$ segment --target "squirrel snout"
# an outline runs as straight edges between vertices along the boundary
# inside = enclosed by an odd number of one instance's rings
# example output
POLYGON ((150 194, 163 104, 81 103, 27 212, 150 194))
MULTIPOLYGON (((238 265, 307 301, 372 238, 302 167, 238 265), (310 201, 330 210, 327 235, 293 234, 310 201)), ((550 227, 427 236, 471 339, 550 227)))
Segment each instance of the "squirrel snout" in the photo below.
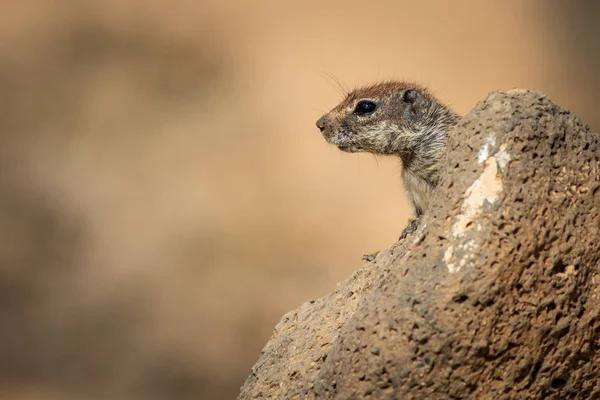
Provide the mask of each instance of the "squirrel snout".
POLYGON ((322 117, 317 120, 316 125, 319 129, 322 133, 323 132, 326 126, 327 121, 327 117, 328 116, 324 115, 322 117))

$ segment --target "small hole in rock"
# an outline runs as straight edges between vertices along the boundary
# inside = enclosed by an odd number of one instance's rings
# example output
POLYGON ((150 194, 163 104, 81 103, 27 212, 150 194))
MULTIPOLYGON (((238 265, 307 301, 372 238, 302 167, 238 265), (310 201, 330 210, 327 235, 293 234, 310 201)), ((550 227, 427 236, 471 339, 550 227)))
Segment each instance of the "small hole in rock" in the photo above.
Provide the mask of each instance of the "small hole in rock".
POLYGON ((566 266, 563 262, 562 259, 559 258, 554 262, 550 275, 553 275, 559 273, 564 273, 566 268, 566 266))
POLYGON ((468 296, 464 294, 460 294, 462 295, 455 296, 453 300, 457 303, 462 303, 468 300, 468 296))
POLYGON ((557 323, 563 316, 561 312, 558 312, 555 317, 555 323, 557 323))
POLYGON ((557 389, 561 389, 565 387, 567 382, 565 379, 561 378, 555 378, 552 382, 551 384, 552 388, 557 389))

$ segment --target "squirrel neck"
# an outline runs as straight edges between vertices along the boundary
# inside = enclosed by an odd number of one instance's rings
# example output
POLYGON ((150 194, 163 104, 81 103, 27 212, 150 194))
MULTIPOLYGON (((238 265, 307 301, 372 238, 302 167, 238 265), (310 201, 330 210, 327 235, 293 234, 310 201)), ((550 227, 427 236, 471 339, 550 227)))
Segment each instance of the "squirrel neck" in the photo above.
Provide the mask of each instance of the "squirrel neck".
POLYGON ((432 189, 436 187, 439 180, 439 172, 449 131, 458 121, 459 116, 448 108, 442 105, 438 105, 429 110, 425 115, 421 116, 408 126, 409 134, 405 135, 399 135, 393 145, 394 153, 400 157, 403 165, 403 169, 415 179, 420 180, 432 189))

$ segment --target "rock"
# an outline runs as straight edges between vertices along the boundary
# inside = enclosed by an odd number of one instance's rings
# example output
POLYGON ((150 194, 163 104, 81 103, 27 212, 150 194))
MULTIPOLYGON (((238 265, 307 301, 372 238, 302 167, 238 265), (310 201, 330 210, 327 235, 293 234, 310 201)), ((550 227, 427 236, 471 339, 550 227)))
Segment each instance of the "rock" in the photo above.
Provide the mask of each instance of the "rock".
POLYGON ((450 135, 446 162, 447 168, 434 203, 413 235, 378 254, 376 259, 339 284, 331 295, 306 303, 283 317, 242 388, 238 399, 336 399, 371 398, 375 399, 594 398, 600 395, 600 352, 600 258, 600 137, 573 115, 536 91, 513 90, 493 93, 464 117, 450 135))

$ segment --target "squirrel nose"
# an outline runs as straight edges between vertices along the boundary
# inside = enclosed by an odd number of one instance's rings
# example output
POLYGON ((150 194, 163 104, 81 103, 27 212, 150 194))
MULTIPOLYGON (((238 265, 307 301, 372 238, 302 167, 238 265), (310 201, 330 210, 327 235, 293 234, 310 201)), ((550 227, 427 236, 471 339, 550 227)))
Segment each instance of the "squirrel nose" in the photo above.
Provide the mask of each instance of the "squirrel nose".
POLYGON ((316 125, 320 130, 321 132, 324 131, 327 119, 325 114, 324 116, 323 116, 317 120, 316 125))

